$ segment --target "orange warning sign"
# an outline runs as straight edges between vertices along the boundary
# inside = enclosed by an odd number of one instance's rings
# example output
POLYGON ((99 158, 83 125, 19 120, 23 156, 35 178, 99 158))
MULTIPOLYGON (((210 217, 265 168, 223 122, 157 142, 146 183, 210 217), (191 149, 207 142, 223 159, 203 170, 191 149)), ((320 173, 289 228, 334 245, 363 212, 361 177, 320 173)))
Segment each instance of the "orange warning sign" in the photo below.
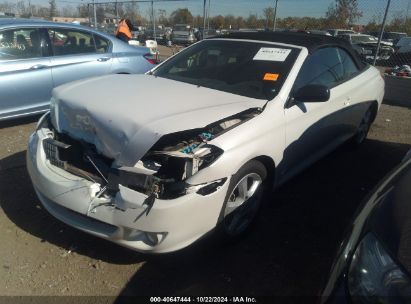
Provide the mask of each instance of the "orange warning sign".
POLYGON ((277 81, 277 80, 279 76, 279 74, 267 73, 265 73, 263 80, 272 81, 277 81))

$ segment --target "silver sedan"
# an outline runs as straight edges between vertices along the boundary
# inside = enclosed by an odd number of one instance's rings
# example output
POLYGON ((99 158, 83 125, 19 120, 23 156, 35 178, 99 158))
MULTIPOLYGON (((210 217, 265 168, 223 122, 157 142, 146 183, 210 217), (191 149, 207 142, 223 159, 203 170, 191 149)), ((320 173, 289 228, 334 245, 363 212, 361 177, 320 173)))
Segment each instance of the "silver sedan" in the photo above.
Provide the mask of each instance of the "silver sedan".
POLYGON ((40 20, 16 19, 0 19, 0 120, 15 118, 48 111, 52 88, 76 80, 107 74, 129 74, 144 73, 154 67, 154 62, 148 48, 131 46, 112 36, 81 26, 65 23, 57 23, 40 20))

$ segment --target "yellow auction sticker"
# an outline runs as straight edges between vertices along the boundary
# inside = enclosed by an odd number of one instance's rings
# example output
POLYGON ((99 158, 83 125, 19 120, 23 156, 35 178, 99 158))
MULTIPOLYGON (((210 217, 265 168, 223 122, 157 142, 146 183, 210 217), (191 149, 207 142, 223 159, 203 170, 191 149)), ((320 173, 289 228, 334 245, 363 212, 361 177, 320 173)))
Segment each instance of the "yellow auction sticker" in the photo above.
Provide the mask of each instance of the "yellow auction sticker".
POLYGON ((263 80, 272 81, 277 81, 277 80, 279 76, 279 74, 267 73, 265 73, 263 80))

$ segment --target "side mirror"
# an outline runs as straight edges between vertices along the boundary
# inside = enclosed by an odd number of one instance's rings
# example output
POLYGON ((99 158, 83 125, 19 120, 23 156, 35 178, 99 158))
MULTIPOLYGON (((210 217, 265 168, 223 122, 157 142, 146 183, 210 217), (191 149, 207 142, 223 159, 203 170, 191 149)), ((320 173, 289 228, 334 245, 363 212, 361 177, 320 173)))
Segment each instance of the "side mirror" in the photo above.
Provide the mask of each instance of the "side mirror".
POLYGON ((304 102, 325 102, 329 100, 330 96, 330 91, 328 87, 321 85, 314 84, 310 85, 307 85, 299 89, 293 96, 295 101, 304 102))

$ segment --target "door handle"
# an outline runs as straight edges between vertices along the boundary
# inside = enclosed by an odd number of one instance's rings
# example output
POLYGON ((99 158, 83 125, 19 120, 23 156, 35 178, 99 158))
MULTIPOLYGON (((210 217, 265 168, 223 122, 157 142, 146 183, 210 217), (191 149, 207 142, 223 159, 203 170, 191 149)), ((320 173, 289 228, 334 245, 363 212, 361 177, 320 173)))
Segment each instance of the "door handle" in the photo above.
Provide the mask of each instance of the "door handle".
POLYGON ((351 98, 349 97, 345 100, 344 105, 345 106, 349 106, 351 103, 351 98))
POLYGON ((100 57, 102 58, 98 58, 97 61, 102 62, 104 62, 110 60, 110 57, 100 57))
POLYGON ((48 67, 47 65, 40 64, 36 64, 38 65, 35 65, 29 68, 32 70, 35 70, 44 69, 48 67))

